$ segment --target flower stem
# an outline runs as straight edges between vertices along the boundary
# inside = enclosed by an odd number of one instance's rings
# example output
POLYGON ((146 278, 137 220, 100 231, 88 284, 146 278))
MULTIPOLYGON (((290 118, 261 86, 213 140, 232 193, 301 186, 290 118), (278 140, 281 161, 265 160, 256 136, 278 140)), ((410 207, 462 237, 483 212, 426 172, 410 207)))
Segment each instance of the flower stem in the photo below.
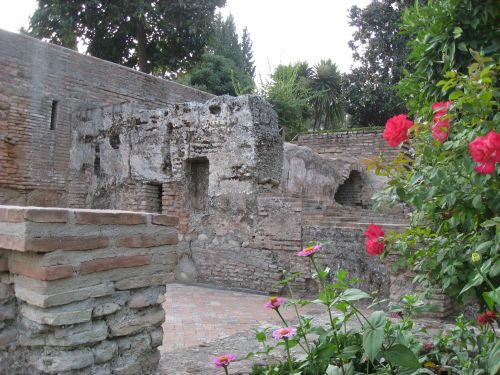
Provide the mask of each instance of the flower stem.
MULTIPOLYGON (((295 303, 293 305, 296 315, 298 319, 298 323, 302 333, 303 333, 304 340, 307 348, 307 352, 310 356, 311 353, 309 344, 307 339, 306 334, 304 330, 302 322, 302 318, 299 313, 299 312, 295 303)), ((292 288, 291 287, 290 283, 287 283, 287 286, 289 290, 290 294, 292 300, 295 300, 292 288)))
POLYGON ((293 368, 291 360, 289 344, 288 343, 288 338, 284 337, 284 339, 287 355, 287 359, 290 371, 290 374, 293 374, 293 368))
POLYGON ((280 313, 278 308, 276 308, 274 309, 279 316, 281 320, 284 324, 285 327, 288 327, 288 324, 284 318, 281 313, 280 313))
POLYGON ((480 267, 476 266, 476 268, 478 272, 482 277, 494 293, 496 290, 496 289, 491 282, 484 274, 481 270, 480 267))
POLYGON ((223 366, 224 370, 226 375, 229 375, 227 368, 227 366, 223 366))
MULTIPOLYGON (((310 259, 317 274, 324 293, 328 296, 327 305, 326 305, 333 333, 334 333, 335 344, 336 344, 339 355, 340 355, 341 351, 340 345, 337 334, 335 325, 333 321, 333 318, 330 305, 330 299, 329 292, 326 287, 325 282, 314 259, 314 254, 313 254, 308 258, 310 259)), ((345 372, 342 359, 340 359, 342 374, 345 375, 345 372)))

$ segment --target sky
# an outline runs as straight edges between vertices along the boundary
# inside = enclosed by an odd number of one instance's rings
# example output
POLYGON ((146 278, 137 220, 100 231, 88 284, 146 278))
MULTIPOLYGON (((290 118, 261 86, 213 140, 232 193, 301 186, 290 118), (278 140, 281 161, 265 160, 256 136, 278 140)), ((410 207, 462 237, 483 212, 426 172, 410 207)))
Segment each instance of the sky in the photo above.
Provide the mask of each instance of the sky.
MULTIPOLYGON (((254 56, 257 69, 257 80, 266 78, 274 69, 277 65, 293 63, 299 61, 306 61, 312 66, 316 64, 322 59, 332 59, 343 73, 349 71, 352 61, 352 52, 347 45, 353 31, 348 24, 348 10, 353 4, 363 8, 372 0, 227 0, 227 5, 222 11, 223 17, 232 14, 235 20, 240 36, 244 27, 248 28, 253 45, 254 56)), ((26 27, 30 16, 36 8, 36 0, 0 0, 0 28, 6 30, 17 32, 22 26, 26 27)))

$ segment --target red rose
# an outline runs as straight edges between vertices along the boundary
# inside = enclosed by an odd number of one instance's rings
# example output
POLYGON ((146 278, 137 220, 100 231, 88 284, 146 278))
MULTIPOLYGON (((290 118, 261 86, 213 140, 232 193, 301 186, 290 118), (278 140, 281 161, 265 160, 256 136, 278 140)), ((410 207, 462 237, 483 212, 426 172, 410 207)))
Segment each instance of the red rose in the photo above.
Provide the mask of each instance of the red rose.
POLYGON ((480 136, 471 142, 469 144, 469 149, 472 157, 476 164, 475 170, 479 173, 486 174, 494 173, 496 162, 500 162, 500 133, 496 133, 495 131, 491 131, 485 136, 480 136))
POLYGON ((432 109, 434 113, 433 120, 433 124, 431 129, 433 138, 440 142, 444 142, 448 137, 450 129, 450 124, 449 119, 443 119, 444 116, 446 116, 448 110, 452 104, 451 100, 446 102, 437 102, 432 105, 432 109))
POLYGON ((447 101, 445 102, 437 102, 432 105, 432 109, 434 113, 435 113, 434 118, 438 117, 439 118, 445 115, 446 115, 448 109, 451 107, 452 103, 451 101, 447 101))
POLYGON ((492 323, 496 320, 497 316, 495 312, 490 311, 486 311, 486 312, 478 315, 477 321, 479 325, 484 325, 488 323, 492 323))
POLYGON ((382 254, 385 245, 384 242, 377 240, 367 239, 365 243, 367 253, 371 256, 379 255, 382 254))
POLYGON ((496 133, 495 131, 490 131, 486 136, 486 140, 489 148, 494 151, 493 152, 492 157, 493 158, 495 162, 500 162, 500 133, 496 133))
POLYGON ((372 224, 369 225, 368 230, 364 232, 364 236, 371 240, 378 240, 379 238, 384 236, 385 234, 381 227, 372 223, 372 224))
POLYGON ((391 118, 387 121, 383 135, 384 139, 388 142, 389 146, 394 147, 398 146, 402 142, 408 140, 408 130, 413 126, 413 122, 407 119, 407 116, 404 114, 400 114, 391 118))

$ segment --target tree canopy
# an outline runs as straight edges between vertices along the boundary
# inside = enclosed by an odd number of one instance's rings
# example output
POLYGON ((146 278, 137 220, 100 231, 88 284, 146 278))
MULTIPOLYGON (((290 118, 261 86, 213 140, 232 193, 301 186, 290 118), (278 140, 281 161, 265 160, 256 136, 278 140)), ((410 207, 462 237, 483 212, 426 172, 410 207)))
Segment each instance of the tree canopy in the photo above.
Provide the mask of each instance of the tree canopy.
POLYGON ((443 77, 445 73, 452 70, 461 73, 466 73, 468 68, 475 60, 471 52, 475 51, 498 60, 500 52, 500 30, 498 26, 498 19, 500 12, 500 3, 495 0, 443 0, 439 1, 429 1, 426 6, 418 3, 408 8, 404 14, 402 29, 410 38, 408 57, 408 73, 399 86, 400 95, 406 100, 410 109, 416 112, 418 108, 427 108, 431 102, 446 99, 446 93, 436 85, 443 77))
POLYGON ((225 5, 225 0, 175 0, 169 1, 151 0, 118 1, 112 0, 38 0, 38 7, 30 19, 30 25, 27 31, 30 35, 70 48, 76 48, 77 42, 81 40, 87 47, 87 53, 100 58, 131 67, 139 68, 143 72, 161 75, 184 68, 194 61, 200 58, 212 31, 215 9, 225 5))
POLYGON ((410 37, 401 33, 399 25, 401 21, 403 10, 409 1, 385 0, 373 0, 364 10, 356 6, 351 7, 348 17, 350 26, 357 28, 353 34, 353 39, 348 43, 353 52, 353 59, 356 64, 350 73, 345 76, 344 83, 344 89, 347 111, 351 117, 351 124, 356 127, 383 125, 388 117, 406 111, 402 100, 397 95, 396 85, 403 76, 403 71, 408 53, 407 43, 410 37))
POLYGON ((180 74, 177 80, 178 82, 210 92, 217 95, 229 94, 234 96, 252 92, 255 86, 252 75, 247 72, 246 68, 248 65, 247 56, 251 56, 251 42, 250 37, 247 30, 245 39, 240 42, 233 16, 231 14, 224 20, 219 13, 215 20, 213 33, 199 62, 194 65, 184 73, 180 74), (249 46, 250 50, 245 54, 244 48, 248 48, 249 46), (243 47, 245 42, 248 47, 243 47))

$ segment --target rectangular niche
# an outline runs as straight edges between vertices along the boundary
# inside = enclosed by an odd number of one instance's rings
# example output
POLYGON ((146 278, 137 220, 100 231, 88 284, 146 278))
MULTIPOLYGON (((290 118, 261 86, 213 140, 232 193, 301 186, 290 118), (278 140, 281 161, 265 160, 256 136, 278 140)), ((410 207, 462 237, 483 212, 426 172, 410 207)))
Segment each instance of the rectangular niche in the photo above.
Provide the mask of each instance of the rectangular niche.
POLYGON ((186 169, 188 189, 188 198, 190 207, 196 211, 203 210, 206 208, 208 199, 209 171, 209 161, 205 158, 199 158, 195 159, 186 160, 186 169))

